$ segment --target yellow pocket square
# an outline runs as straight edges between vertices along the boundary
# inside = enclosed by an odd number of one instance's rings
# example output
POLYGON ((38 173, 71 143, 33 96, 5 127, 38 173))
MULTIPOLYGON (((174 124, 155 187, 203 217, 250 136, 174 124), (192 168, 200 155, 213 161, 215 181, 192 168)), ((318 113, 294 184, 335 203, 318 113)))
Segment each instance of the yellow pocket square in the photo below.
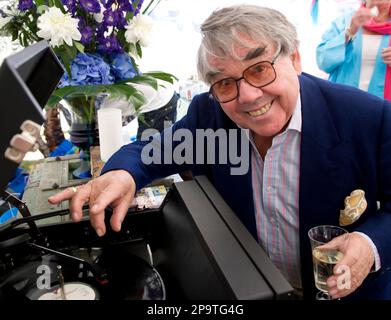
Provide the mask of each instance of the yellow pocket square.
POLYGON ((360 189, 352 191, 350 195, 345 198, 344 202, 345 206, 345 210, 340 210, 340 215, 339 222, 340 226, 344 226, 349 225, 353 223, 359 219, 359 218, 367 208, 367 202, 365 198, 365 192, 360 189))

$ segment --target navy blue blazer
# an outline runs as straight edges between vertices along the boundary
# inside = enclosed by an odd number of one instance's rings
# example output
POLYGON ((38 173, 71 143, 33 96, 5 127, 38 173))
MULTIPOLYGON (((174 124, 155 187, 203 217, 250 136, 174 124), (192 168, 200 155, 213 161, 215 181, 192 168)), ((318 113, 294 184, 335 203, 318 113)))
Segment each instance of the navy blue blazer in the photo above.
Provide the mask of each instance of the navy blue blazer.
MULTIPOLYGON (((340 210, 344 208, 344 200, 354 189, 361 189, 365 191, 368 207, 358 221, 346 228, 350 231, 361 231, 368 235, 377 247, 381 261, 381 269, 377 272, 370 273, 359 289, 349 296, 348 299, 391 299, 391 103, 351 87, 325 81, 304 73, 299 77, 302 108, 302 129, 300 166, 299 219, 301 265, 304 297, 310 299, 314 297, 316 292, 313 276, 311 251, 307 233, 312 226, 324 224, 338 225, 340 210), (377 211, 377 200, 382 204, 377 211)), ((229 162, 225 164, 195 164, 144 164, 141 160, 141 150, 148 142, 137 142, 123 147, 110 159, 101 173, 116 169, 126 169, 134 177, 138 190, 155 179, 186 170, 192 170, 194 175, 206 175, 250 232, 256 239, 256 233, 251 176, 251 166, 245 175, 230 175, 230 168, 237 166, 229 162)), ((218 103, 206 93, 194 97, 189 107, 187 115, 163 134, 171 134, 182 128, 188 129, 195 135, 196 129, 225 129, 240 130, 225 114, 218 103)), ((241 136, 239 132, 236 137, 230 139, 228 147, 240 151, 241 136)), ((206 145, 204 155, 214 151, 219 154, 219 143, 206 145)), ((171 153, 180 142, 174 142, 172 148, 162 149, 162 158, 165 153, 171 153)), ((250 147, 242 149, 243 155, 250 156, 250 147)))

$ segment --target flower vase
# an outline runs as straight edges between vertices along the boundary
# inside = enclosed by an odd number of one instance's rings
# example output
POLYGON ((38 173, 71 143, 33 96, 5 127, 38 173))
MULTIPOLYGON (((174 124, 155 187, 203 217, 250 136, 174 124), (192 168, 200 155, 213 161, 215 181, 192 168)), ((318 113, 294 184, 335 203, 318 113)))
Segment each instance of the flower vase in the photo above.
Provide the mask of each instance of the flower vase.
POLYGON ((70 139, 72 143, 80 149, 80 153, 81 165, 72 172, 74 178, 78 179, 91 178, 90 153, 90 147, 99 145, 99 135, 97 119, 97 112, 106 96, 105 94, 92 95, 78 94, 73 94, 68 96, 65 100, 69 108, 71 115, 70 139))

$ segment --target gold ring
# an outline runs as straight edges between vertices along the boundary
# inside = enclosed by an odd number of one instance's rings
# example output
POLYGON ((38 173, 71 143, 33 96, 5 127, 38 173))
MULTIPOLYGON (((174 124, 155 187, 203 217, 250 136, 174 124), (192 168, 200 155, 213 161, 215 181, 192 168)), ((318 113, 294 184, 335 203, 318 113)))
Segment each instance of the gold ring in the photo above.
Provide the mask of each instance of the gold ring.
POLYGON ((77 192, 77 188, 75 187, 71 187, 72 190, 75 194, 77 192))

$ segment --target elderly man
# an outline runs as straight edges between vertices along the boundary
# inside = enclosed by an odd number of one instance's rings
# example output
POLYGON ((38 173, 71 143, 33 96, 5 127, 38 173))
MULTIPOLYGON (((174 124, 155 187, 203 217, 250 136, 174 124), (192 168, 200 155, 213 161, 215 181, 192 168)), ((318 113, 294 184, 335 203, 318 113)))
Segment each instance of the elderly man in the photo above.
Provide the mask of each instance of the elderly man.
POLYGON ((207 176, 293 287, 310 299, 315 296, 310 243, 307 236, 308 230, 315 225, 338 225, 340 212, 344 207, 344 200, 353 190, 360 189, 365 192, 368 207, 359 219, 346 228, 350 232, 332 243, 344 255, 335 268, 335 273, 327 279, 328 290, 332 297, 384 299, 391 298, 390 272, 391 258, 391 197, 391 103, 350 87, 330 83, 302 73, 296 30, 284 16, 275 10, 251 5, 238 5, 215 11, 201 26, 203 38, 198 55, 198 68, 201 78, 211 84, 210 92, 194 97, 186 116, 164 132, 162 138, 162 161, 145 161, 145 148, 151 146, 147 140, 122 147, 108 162, 99 178, 75 190, 68 189, 48 200, 53 204, 71 198, 71 214, 74 221, 81 220, 83 203, 89 202, 91 223, 99 235, 105 234, 104 210, 107 205, 112 204, 111 228, 119 230, 135 191, 155 179, 189 169, 196 175, 203 174, 207 176), (228 137, 228 145, 223 138, 208 151, 217 154, 241 149, 241 157, 248 159, 248 170, 234 174, 232 170, 238 163, 231 160, 209 163, 201 159, 210 156, 193 143, 193 158, 179 163, 165 156, 183 142, 179 139, 168 141, 175 133, 186 130, 195 137, 199 129, 239 133, 228 137), (349 285, 339 286, 337 268, 343 265, 349 272, 349 285), (168 149, 168 142, 174 146, 168 149), (378 210, 377 201, 381 204, 378 210))

